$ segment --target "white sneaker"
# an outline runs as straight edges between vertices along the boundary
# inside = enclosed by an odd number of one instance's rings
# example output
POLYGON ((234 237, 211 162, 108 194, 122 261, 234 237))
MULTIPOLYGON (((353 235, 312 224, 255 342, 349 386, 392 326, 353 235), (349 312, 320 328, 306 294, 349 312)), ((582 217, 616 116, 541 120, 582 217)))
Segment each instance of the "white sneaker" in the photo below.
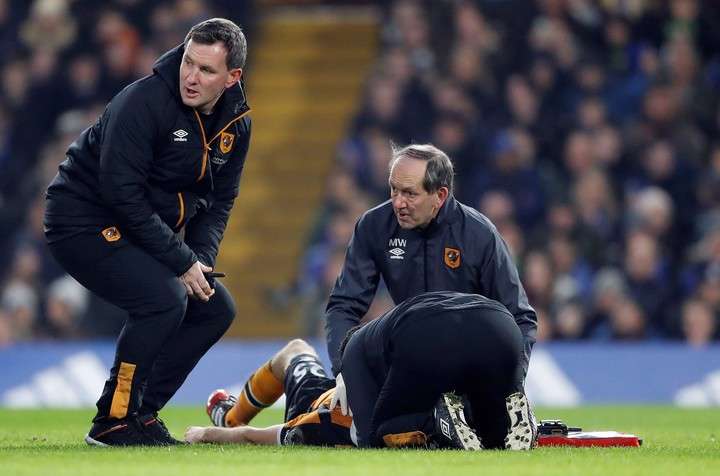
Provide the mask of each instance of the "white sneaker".
POLYGON ((483 448, 480 439, 472 428, 467 424, 464 414, 464 406, 461 398, 453 393, 446 393, 441 396, 434 409, 435 425, 435 436, 441 443, 441 447, 462 449, 467 450, 482 450, 483 448))
POLYGON ((523 393, 518 392, 506 397, 506 407, 510 423, 505 440, 505 449, 512 450, 529 450, 533 448, 537 445, 537 424, 529 403, 526 397, 523 393))

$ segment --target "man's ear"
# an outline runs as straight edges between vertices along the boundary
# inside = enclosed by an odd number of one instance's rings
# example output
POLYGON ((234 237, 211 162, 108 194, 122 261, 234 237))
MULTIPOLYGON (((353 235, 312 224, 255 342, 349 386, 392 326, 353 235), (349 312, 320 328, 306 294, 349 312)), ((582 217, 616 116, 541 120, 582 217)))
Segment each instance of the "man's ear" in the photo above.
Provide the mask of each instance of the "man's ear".
POLYGON ((442 206, 448 197, 449 195, 449 191, 447 187, 440 187, 437 191, 436 193, 439 200, 439 203, 438 208, 442 207, 442 206))
POLYGON ((228 71, 228 78, 225 84, 226 89, 227 88, 231 87, 239 81, 242 75, 243 70, 240 68, 236 68, 228 71))

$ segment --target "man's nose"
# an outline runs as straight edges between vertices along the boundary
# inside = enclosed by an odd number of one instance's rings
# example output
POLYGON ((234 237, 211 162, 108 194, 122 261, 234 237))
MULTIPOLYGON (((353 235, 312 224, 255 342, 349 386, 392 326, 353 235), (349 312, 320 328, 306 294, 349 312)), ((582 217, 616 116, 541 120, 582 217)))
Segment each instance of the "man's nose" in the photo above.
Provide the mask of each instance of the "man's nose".
POLYGON ((406 203, 406 202, 402 196, 402 195, 399 194, 392 198, 393 207, 397 209, 401 209, 405 207, 406 203))
POLYGON ((196 81, 197 74, 197 70, 196 69, 191 67, 192 68, 189 68, 187 73, 186 76, 186 81, 193 83, 196 81))

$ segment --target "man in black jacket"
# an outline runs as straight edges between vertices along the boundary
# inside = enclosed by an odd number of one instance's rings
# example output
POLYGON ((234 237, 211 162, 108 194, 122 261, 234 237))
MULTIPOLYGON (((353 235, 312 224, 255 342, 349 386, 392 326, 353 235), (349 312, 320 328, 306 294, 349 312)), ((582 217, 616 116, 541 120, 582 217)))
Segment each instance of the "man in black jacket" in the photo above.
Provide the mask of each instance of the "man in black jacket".
POLYGON ((523 338, 514 318, 502 304, 481 295, 444 291, 419 294, 403 302, 388 312, 348 335, 342 354, 342 373, 345 377, 357 435, 358 447, 380 447, 412 435, 419 431, 443 445, 464 449, 497 449, 528 450, 534 446, 537 433, 533 414, 524 393, 517 389, 515 379, 522 361, 523 338))
POLYGON ((192 27, 183 44, 165 53, 155 64, 152 75, 132 83, 115 96, 96 123, 82 133, 72 145, 48 189, 45 227, 50 250, 62 266, 77 280, 94 293, 128 312, 128 318, 118 340, 114 364, 97 405, 98 411, 85 441, 93 445, 151 445, 176 443, 156 414, 170 399, 205 352, 224 334, 235 316, 234 302, 225 287, 205 276, 213 269, 227 221, 236 196, 250 138, 249 110, 240 80, 247 50, 244 34, 234 22, 216 17, 192 27))
POLYGON ((389 180, 391 199, 365 213, 358 221, 348 248, 344 265, 329 298, 326 313, 326 328, 329 354, 338 383, 333 405, 340 404, 345 413, 347 405, 343 375, 339 373, 340 363, 339 347, 349 329, 357 324, 370 307, 381 276, 394 302, 399 303, 424 292, 445 290, 484 295, 501 303, 510 311, 523 336, 523 347, 517 379, 517 390, 521 391, 537 329, 537 318, 519 279, 518 272, 505 244, 494 225, 477 211, 455 200, 453 196, 453 166, 448 156, 432 145, 411 145, 394 151, 389 180))

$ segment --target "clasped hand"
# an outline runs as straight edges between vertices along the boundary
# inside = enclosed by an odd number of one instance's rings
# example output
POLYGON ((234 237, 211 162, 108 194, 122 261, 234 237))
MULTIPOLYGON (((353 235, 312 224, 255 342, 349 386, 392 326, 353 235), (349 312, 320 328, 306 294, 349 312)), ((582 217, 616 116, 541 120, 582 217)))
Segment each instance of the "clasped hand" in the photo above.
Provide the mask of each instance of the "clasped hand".
POLYGON ((209 267, 197 261, 180 277, 186 289, 187 295, 191 298, 197 299, 206 302, 214 295, 215 290, 211 288, 204 274, 213 270, 209 267))

